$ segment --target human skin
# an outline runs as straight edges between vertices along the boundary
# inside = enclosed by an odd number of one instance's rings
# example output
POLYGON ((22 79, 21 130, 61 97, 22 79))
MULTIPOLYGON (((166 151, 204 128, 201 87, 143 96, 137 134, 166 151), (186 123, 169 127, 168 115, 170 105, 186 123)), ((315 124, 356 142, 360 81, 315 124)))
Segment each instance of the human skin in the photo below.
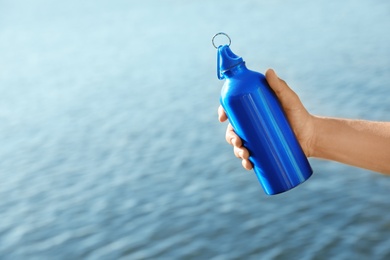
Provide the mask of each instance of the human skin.
MULTIPOLYGON (((279 99, 294 132, 306 156, 336 161, 342 163, 374 171, 385 174, 390 174, 390 122, 379 122, 363 120, 356 120, 340 118, 322 117, 313 115, 308 112, 300 100, 298 96, 287 84, 284 80, 280 79, 272 69, 268 69, 265 74, 267 81, 279 99)), ((228 124, 225 137, 227 142, 233 146, 235 156, 242 159, 242 164, 245 169, 250 170, 254 167, 249 160, 250 153, 242 144, 242 140, 236 135, 232 126, 228 124)), ((218 117, 220 122, 226 121, 227 117, 221 105, 218 109, 218 117)))

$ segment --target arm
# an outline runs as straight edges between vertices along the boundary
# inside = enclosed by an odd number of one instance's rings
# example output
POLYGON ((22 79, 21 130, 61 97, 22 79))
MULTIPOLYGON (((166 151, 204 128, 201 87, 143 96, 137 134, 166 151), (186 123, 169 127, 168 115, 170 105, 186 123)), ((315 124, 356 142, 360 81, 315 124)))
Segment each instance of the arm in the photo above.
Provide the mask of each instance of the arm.
POLYGON ((390 174, 390 122, 377 122, 357 120, 317 117, 314 117, 314 135, 312 152, 311 156, 336 161, 386 174, 390 174))
MULTIPOLYGON (((267 70, 266 75, 267 81, 278 97, 296 136, 306 156, 332 160, 351 165, 383 173, 390 174, 390 122, 377 122, 319 117, 309 114, 297 96, 288 86, 283 80, 279 79, 273 70, 267 70)), ((233 129, 229 123, 226 133, 226 138, 227 142, 234 146, 234 153, 237 157, 242 159, 243 167, 248 170, 252 169, 252 165, 249 160, 249 152, 243 147, 240 139, 235 133, 233 129)), ((228 120, 221 106, 218 111, 220 122, 228 120)))

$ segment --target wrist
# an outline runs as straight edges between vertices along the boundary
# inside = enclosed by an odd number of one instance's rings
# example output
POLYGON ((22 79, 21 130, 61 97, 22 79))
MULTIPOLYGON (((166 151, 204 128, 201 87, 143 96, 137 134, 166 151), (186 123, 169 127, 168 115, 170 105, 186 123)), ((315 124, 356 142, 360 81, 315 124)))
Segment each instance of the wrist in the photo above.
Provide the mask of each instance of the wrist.
POLYGON ((317 157, 318 151, 318 141, 321 129, 321 123, 323 119, 321 117, 309 114, 310 117, 309 122, 310 120, 309 129, 309 134, 307 142, 307 157, 317 157))
POLYGON ((331 159, 337 151, 333 148, 340 145, 341 140, 334 139, 335 137, 339 129, 337 119, 333 118, 317 116, 313 116, 313 130, 311 144, 311 151, 310 155, 313 157, 325 159, 331 159))

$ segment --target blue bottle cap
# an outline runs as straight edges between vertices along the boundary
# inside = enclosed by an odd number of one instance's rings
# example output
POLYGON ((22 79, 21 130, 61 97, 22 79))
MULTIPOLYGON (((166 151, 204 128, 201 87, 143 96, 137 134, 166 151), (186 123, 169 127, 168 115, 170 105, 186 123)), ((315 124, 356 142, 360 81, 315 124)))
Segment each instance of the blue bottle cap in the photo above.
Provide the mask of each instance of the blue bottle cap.
POLYGON ((238 56, 232 52, 229 46, 229 45, 218 46, 217 57, 217 75, 220 80, 224 79, 223 73, 240 64, 244 62, 242 57, 238 56))

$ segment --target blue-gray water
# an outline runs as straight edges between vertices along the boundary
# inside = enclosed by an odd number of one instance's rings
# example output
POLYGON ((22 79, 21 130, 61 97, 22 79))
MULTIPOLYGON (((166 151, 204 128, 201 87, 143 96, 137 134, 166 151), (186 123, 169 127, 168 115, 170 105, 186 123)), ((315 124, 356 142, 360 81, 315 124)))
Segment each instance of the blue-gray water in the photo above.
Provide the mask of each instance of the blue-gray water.
POLYGON ((225 124, 218 123, 216 112, 222 82, 216 79, 215 50, 211 44, 211 36, 222 30, 232 37, 232 49, 246 59, 248 67, 260 71, 272 66, 299 95, 310 112, 321 115, 390 121, 390 2, 385 0, 340 1, 333 0, 309 1, 174 1, 91 1, 25 1, 1 0, 0 5, 0 259, 346 259, 390 259, 390 177, 333 162, 310 159, 315 175, 296 189, 277 196, 266 196, 252 172, 245 172, 224 140, 225 124))

